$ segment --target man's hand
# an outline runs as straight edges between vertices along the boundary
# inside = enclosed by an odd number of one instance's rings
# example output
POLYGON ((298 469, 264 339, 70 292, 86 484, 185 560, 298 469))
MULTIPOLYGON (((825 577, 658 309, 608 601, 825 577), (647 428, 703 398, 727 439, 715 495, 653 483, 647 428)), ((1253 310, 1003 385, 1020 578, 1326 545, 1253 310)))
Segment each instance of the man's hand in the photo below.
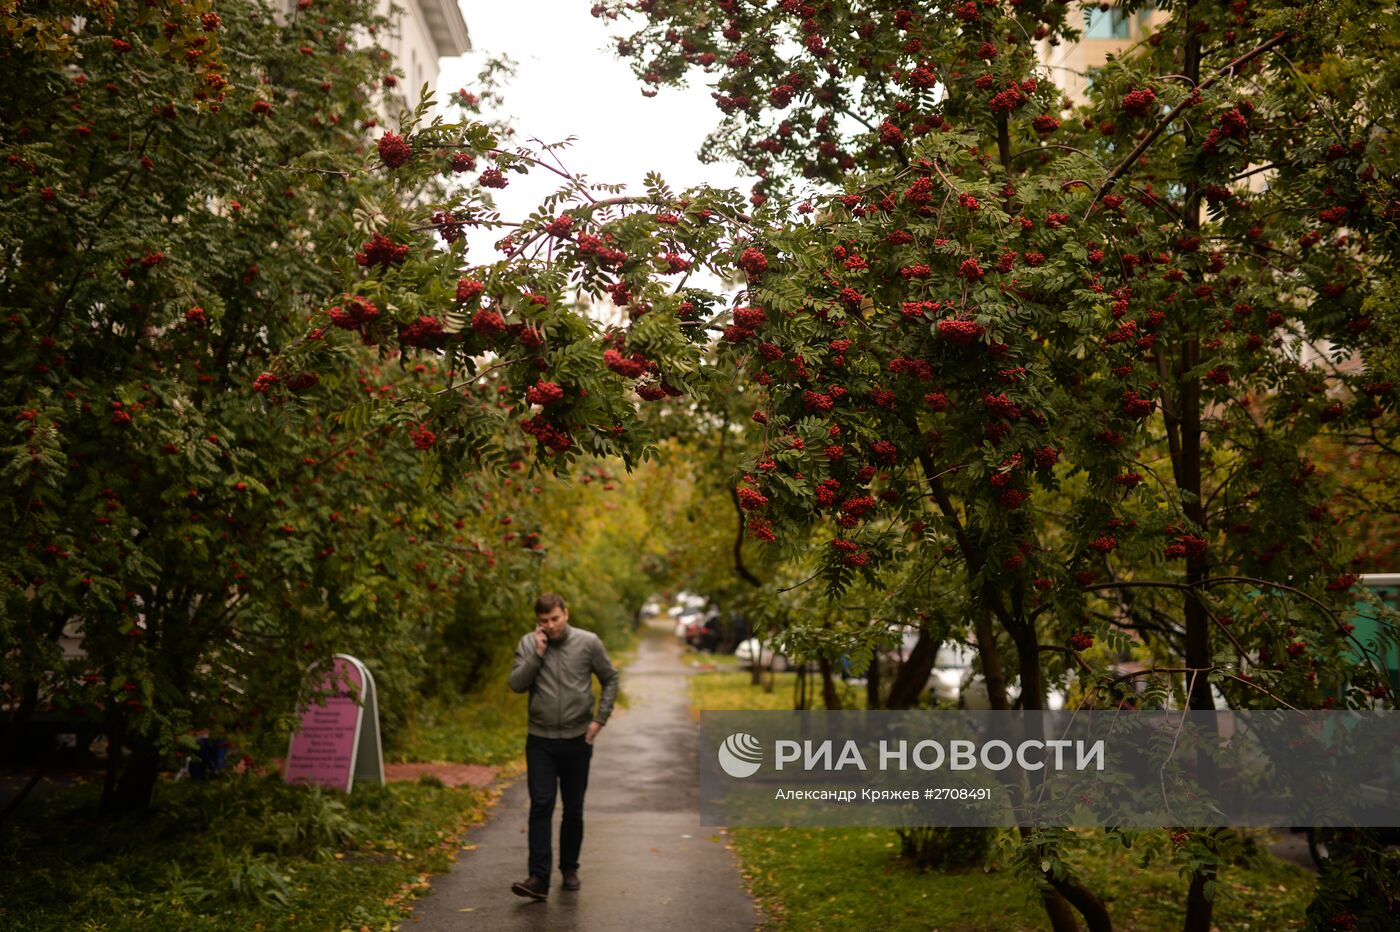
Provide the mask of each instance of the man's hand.
POLYGON ((547 638, 545 632, 541 627, 537 627, 534 632, 536 652, 541 657, 545 654, 547 647, 547 638))
POLYGON ((596 721, 590 722, 585 738, 587 744, 592 745, 597 734, 601 731, 604 726, 600 723, 596 721))

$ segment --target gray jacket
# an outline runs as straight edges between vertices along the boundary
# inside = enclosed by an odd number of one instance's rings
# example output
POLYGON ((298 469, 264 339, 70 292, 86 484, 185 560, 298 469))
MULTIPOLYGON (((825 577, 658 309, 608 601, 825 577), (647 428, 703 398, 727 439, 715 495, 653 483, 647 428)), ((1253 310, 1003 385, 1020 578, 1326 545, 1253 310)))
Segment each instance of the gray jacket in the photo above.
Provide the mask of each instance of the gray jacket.
POLYGON ((560 641, 549 642, 543 657, 537 653, 534 632, 524 635, 519 642, 508 682, 514 692, 529 692, 528 733, 547 738, 574 738, 586 733, 590 720, 605 724, 612 711, 619 685, 618 673, 611 664, 601 639, 591 632, 569 626, 560 641), (595 674, 603 686, 595 713, 591 678, 595 674))

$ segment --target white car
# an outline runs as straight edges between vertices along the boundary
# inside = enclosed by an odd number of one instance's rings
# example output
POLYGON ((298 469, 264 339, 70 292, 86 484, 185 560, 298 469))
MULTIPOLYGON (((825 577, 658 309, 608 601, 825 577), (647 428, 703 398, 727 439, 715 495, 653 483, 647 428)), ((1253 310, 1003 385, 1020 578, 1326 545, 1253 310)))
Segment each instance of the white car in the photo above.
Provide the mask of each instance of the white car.
MULTIPOLYGON (((969 710, 992 710, 990 699, 984 676, 974 672, 973 665, 978 653, 974 647, 951 642, 940 645, 929 680, 929 687, 935 701, 952 703, 969 710)), ((1064 709, 1066 693, 1061 689, 1051 686, 1046 693, 1046 710, 1064 709)), ((1013 702, 1019 697, 1019 683, 1010 683, 1007 688, 1008 699, 1013 702)))
POLYGON ((780 653, 775 652, 770 644, 761 642, 756 638, 751 638, 741 642, 736 648, 735 655, 742 667, 752 668, 757 662, 764 669, 779 672, 785 672, 789 667, 787 659, 780 653))

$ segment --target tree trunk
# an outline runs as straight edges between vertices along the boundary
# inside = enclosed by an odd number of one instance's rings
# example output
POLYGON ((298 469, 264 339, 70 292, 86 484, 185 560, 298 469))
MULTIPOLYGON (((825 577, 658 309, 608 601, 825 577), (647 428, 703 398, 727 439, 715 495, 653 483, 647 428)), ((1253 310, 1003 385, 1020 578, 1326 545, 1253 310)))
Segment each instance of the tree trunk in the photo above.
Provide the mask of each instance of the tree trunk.
POLYGON ((877 710, 881 708, 880 684, 881 663, 879 651, 877 649, 872 656, 866 678, 866 708, 870 710, 877 710))
POLYGON ((991 611, 985 604, 977 608, 975 627, 979 657, 982 662, 984 679, 988 692, 989 704, 993 710, 1009 710, 1006 678, 996 641, 996 634, 992 624, 991 611))
POLYGON ((913 708, 925 689, 936 658, 938 643, 925 631, 921 631, 918 640, 908 656, 900 666, 891 685, 885 707, 893 710, 913 708))
MULTIPOLYGON (((1175 477, 1186 516, 1198 527, 1202 536, 1208 537, 1202 485, 1202 397, 1199 377, 1183 377, 1201 363, 1199 334, 1187 334, 1179 351, 1178 386, 1180 429, 1180 454, 1176 463, 1175 477)), ((1211 667, 1210 622, 1200 584, 1210 571, 1204 554, 1188 555, 1186 568, 1185 625, 1185 666, 1194 671, 1187 674, 1190 710, 1215 710, 1207 668, 1211 667)), ((1192 876, 1188 889, 1184 932, 1210 932, 1214 900, 1205 898, 1204 884, 1217 878, 1217 866, 1208 863, 1192 876)), ((1189 235, 1200 231, 1200 189, 1194 181, 1188 184, 1184 199, 1183 226, 1189 235)), ((1193 30, 1184 47, 1183 73, 1193 85, 1199 83, 1201 41, 1193 30)), ((1214 792, 1217 782, 1214 761, 1205 753, 1196 754, 1197 778, 1207 793, 1214 792)), ((1194 143, 1194 130, 1188 120, 1185 128, 1188 151, 1194 143)))
POLYGON ((7 740, 4 747, 0 749, 0 760, 21 760, 26 757, 25 736, 29 722, 38 700, 38 680, 27 680, 23 685, 20 701, 12 713, 7 727, 7 740))
POLYGON ((828 710, 842 710, 844 707, 839 693, 834 682, 831 661, 823 656, 818 662, 822 683, 823 699, 824 707, 828 710))
POLYGON ((137 741, 110 798, 104 793, 102 812, 109 815, 143 811, 150 807, 160 768, 160 755, 144 741, 137 741))

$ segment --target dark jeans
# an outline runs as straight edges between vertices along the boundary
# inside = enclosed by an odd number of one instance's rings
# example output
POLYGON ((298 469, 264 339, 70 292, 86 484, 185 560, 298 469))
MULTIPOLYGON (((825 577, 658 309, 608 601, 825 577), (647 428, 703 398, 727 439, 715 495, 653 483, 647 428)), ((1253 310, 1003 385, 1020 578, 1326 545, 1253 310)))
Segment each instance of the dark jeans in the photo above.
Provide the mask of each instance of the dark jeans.
POLYGON ((569 739, 554 739, 528 735, 526 744, 527 782, 530 798, 529 827, 529 874, 541 880, 547 889, 550 883, 552 847, 552 820, 557 794, 563 798, 559 866, 561 870, 577 870, 583 835, 583 807, 593 747, 581 736, 569 739))

